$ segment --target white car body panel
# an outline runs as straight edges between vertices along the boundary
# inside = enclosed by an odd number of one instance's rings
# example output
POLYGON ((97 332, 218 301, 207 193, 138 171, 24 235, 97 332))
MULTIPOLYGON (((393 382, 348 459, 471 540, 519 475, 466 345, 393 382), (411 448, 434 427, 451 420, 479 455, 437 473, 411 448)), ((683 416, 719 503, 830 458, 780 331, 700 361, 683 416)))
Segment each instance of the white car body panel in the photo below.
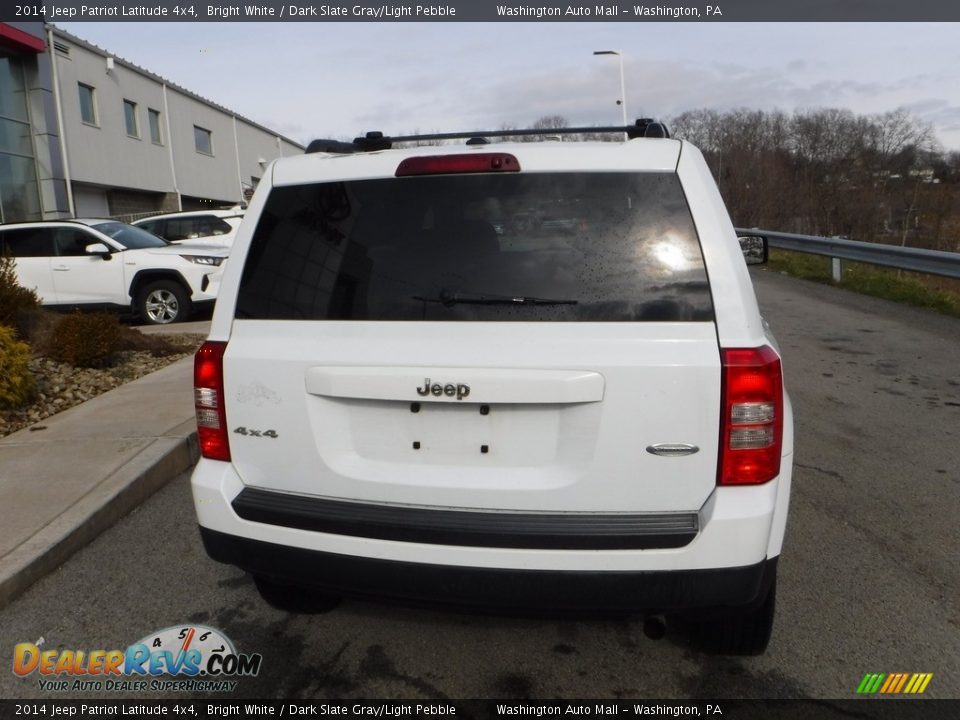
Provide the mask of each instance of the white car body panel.
POLYGON ((36 292, 42 304, 55 304, 57 300, 51 265, 53 258, 45 257, 25 257, 16 259, 15 266, 18 281, 21 286, 36 292))
POLYGON ((419 323, 414 334, 405 323, 360 323, 235 321, 225 360, 229 425, 273 429, 280 437, 267 443, 237 440, 232 444, 233 462, 246 485, 335 498, 474 508, 527 510, 656 511, 698 510, 715 485, 719 404, 719 357, 712 323, 585 324, 572 335, 566 323, 419 323), (414 390, 428 376, 470 383, 470 404, 422 399, 414 390), (359 391, 316 392, 325 367, 353 366, 374 380, 359 391), (658 457, 645 450, 654 443, 691 443, 701 450, 687 457, 658 457), (367 366, 376 347, 389 347, 391 356, 405 359, 386 373, 367 366), (572 395, 557 376, 585 375, 588 394, 572 395), (479 415, 476 403, 493 402, 489 415, 479 415), (508 382, 524 376, 539 378, 535 384, 508 382), (410 401, 422 401, 423 411, 411 414, 410 401), (411 454, 412 442, 422 441, 422 453, 411 454), (323 366, 318 366, 318 347, 322 347, 323 366))
POLYGON ((82 304, 103 303, 124 304, 123 290, 128 286, 125 280, 125 254, 118 253, 109 260, 94 255, 82 256, 56 257, 50 259, 56 302, 60 304, 82 304))

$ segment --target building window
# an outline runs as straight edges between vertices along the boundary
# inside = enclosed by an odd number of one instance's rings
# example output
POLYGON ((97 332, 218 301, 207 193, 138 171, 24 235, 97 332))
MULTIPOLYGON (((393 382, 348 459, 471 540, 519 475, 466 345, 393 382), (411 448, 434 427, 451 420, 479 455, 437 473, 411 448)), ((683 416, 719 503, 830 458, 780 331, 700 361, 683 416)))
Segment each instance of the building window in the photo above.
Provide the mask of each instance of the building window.
POLYGON ((27 105, 26 84, 22 62, 20 58, 0 56, 0 223, 42 219, 40 200, 29 115, 27 105))
POLYGON ((140 136, 137 114, 137 104, 128 100, 124 100, 123 102, 126 130, 128 136, 139 138, 140 136))
POLYGON ((95 100, 95 91, 94 87, 78 82, 81 118, 84 123, 93 125, 97 125, 97 118, 95 100))
POLYGON ((160 126, 160 112, 153 109, 148 109, 149 126, 151 141, 155 144, 162 145, 162 138, 160 126))
POLYGON ((211 131, 194 125, 195 147, 197 152, 213 156, 212 135, 211 131))

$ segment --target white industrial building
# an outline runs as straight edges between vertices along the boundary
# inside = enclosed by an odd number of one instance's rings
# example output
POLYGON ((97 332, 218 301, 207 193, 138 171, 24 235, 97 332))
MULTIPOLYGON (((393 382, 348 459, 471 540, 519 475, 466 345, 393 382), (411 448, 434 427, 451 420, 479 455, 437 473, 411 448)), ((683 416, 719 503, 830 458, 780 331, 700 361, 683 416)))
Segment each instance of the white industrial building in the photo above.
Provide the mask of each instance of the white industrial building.
POLYGON ((73 216, 127 217, 162 211, 189 210, 239 203, 249 197, 271 159, 304 152, 303 146, 54 26, 37 22, 0 24, 0 126, 0 160, 0 222, 73 216))

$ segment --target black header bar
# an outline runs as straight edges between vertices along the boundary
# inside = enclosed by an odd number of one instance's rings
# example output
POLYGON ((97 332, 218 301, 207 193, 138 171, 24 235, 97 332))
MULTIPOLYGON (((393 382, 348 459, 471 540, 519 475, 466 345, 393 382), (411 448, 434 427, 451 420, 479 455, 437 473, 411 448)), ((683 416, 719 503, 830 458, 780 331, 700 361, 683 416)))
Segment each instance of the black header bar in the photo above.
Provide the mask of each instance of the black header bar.
POLYGON ((956 718, 960 705, 958 700, 692 700, 655 699, 621 700, 598 699, 542 700, 360 700, 352 699, 280 700, 246 699, 221 694, 206 700, 104 699, 92 697, 86 700, 62 700, 47 698, 32 700, 0 700, 0 720, 13 720, 17 718, 80 718, 99 717, 196 719, 200 718, 305 717, 332 717, 338 720, 458 720, 540 720, 553 718, 598 720, 620 718, 705 718, 721 720, 847 720, 944 720, 956 718))
POLYGON ((828 0, 712 0, 708 3, 691 0, 687 2, 652 2, 645 0, 610 2, 573 2, 497 0, 421 0, 417 2, 377 2, 373 0, 357 0, 341 2, 321 2, 306 0, 201 1, 187 0, 14 0, 0 4, 0 22, 44 21, 51 22, 450 22, 595 22, 620 23, 677 22, 960 22, 960 4, 954 0, 870 0, 859 2, 828 0))

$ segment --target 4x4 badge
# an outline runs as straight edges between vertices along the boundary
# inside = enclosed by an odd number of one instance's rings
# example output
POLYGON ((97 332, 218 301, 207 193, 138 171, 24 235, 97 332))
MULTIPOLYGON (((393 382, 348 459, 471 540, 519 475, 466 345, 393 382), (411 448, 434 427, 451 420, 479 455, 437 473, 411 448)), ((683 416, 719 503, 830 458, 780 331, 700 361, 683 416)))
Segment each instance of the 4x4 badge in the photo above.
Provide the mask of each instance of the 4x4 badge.
POLYGON ((274 439, 278 439, 278 435, 275 430, 271 429, 265 430, 250 429, 242 426, 234 429, 233 432, 241 435, 255 437, 262 437, 274 439))
POLYGON ((456 400, 461 400, 467 397, 470 393, 470 389, 469 385, 461 383, 456 384, 448 383, 442 385, 438 383, 431 384, 431 378, 427 377, 422 387, 417 387, 416 391, 418 395, 423 396, 430 394, 437 396, 445 395, 451 397, 456 396, 456 400))

